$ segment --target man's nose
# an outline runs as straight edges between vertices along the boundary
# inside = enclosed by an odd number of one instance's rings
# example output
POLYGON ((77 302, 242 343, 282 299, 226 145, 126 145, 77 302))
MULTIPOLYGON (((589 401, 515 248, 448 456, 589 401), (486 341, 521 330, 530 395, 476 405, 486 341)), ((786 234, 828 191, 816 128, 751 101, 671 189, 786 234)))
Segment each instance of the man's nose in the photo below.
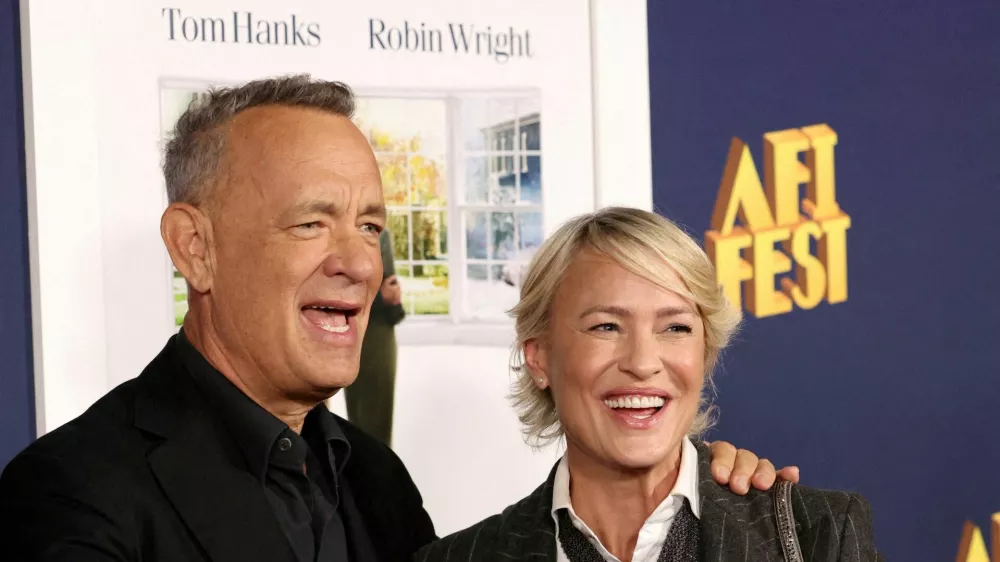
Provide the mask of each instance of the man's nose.
POLYGON ((339 229, 332 232, 330 243, 329 254, 324 265, 324 271, 329 276, 343 275, 355 282, 364 282, 374 277, 380 278, 382 274, 382 264, 376 235, 365 233, 350 229, 339 229), (373 251, 371 238, 375 237, 373 251))

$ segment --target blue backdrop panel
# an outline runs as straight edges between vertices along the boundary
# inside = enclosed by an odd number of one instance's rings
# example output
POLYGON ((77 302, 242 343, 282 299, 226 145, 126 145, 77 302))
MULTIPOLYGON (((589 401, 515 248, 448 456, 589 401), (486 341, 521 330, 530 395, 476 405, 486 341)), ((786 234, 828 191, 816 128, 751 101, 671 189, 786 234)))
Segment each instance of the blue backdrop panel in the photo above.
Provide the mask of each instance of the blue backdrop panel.
POLYGON ((0 2, 0 239, 0 375, 0 469, 34 438, 35 426, 33 390, 29 262, 24 147, 20 38, 18 2, 0 2))
POLYGON ((835 157, 837 200, 853 222, 847 233, 848 301, 761 319, 750 318, 719 373, 721 420, 715 435, 772 457, 776 462, 801 464, 806 484, 861 491, 874 505, 877 542, 891 561, 953 561, 964 521, 973 520, 988 534, 987 516, 1000 510, 1000 296, 1000 228, 996 223, 1000 192, 1000 3, 984 1, 950 2, 725 3, 648 1, 654 192, 657 210, 682 223, 702 240, 710 219, 731 139, 737 136, 749 145, 763 181, 763 133, 826 122, 839 136, 835 157))

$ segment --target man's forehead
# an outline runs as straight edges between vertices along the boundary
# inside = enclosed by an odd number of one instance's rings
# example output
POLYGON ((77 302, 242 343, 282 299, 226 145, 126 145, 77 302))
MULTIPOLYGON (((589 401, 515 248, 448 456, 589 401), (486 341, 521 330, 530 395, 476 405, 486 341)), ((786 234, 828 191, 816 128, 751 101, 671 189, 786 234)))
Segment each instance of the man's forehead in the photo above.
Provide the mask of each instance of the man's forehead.
POLYGON ((246 166, 260 167, 277 166, 283 174, 291 168, 306 170, 317 167, 324 168, 335 168, 342 173, 376 175, 378 171, 374 155, 367 140, 351 121, 344 117, 317 110, 303 110, 299 108, 262 107, 249 110, 238 116, 227 132, 227 158, 246 166))
POLYGON ((228 127, 226 137, 227 143, 236 148, 245 148, 262 150, 268 153, 279 152, 293 152, 306 154, 328 150, 370 152, 368 141, 351 120, 346 117, 318 109, 300 107, 262 106, 249 109, 236 116, 228 127))

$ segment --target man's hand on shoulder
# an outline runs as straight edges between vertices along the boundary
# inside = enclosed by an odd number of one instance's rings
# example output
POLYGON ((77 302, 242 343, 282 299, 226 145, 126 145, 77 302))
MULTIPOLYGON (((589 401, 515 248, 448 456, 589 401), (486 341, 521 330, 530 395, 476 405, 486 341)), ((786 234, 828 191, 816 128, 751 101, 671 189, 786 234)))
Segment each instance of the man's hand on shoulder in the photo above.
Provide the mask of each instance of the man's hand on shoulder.
POLYGON ((795 466, 786 467, 777 472, 774 466, 768 459, 761 459, 751 451, 744 449, 738 449, 730 443, 724 441, 706 442, 711 450, 711 469, 713 477, 717 483, 724 486, 728 485, 733 492, 739 495, 745 495, 749 492, 751 483, 757 490, 766 491, 772 487, 778 477, 797 483, 799 482, 799 469, 795 466))

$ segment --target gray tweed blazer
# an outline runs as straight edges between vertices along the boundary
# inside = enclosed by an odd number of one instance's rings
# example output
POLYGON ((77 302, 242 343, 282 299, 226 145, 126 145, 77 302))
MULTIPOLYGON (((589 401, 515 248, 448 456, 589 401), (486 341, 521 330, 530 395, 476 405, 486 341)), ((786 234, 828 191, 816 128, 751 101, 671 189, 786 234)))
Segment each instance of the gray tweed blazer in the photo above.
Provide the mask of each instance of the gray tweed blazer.
MULTIPOLYGON (((527 497, 479 523, 430 544, 419 551, 415 558, 419 562, 487 562, 512 560, 557 561, 555 527, 550 513, 555 467, 546 482, 527 497)), ((747 496, 740 496, 715 483, 711 476, 709 449, 700 443, 695 443, 699 453, 699 467, 703 560, 715 562, 783 561, 783 553, 777 537, 773 495, 753 489, 747 496)), ((820 490, 794 485, 792 498, 798 536, 805 561, 822 562, 846 561, 859 562, 882 561, 874 546, 871 512, 868 503, 860 496, 844 492, 820 490)))

